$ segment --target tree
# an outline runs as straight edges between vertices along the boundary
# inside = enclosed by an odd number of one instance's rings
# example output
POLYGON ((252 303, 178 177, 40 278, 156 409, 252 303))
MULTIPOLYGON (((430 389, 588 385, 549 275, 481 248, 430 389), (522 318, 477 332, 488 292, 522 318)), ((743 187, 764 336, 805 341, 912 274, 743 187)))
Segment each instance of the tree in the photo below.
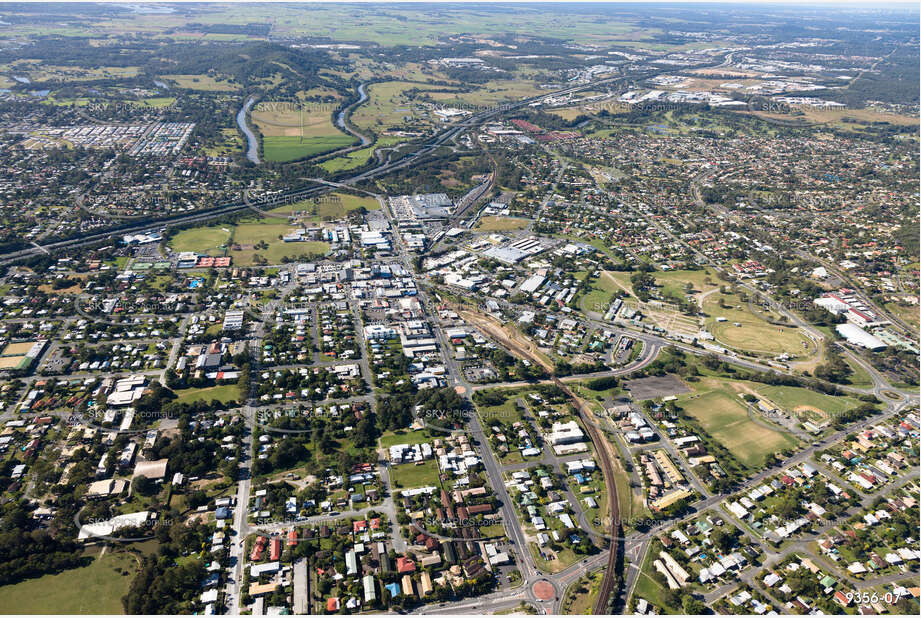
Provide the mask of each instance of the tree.
POLYGON ((685 595, 682 600, 682 609, 686 615, 700 615, 708 612, 708 607, 701 601, 689 595, 685 595))
POLYGON ((151 496, 158 492, 158 485, 151 479, 145 476, 141 475, 134 478, 132 482, 132 490, 136 493, 143 496, 151 496))

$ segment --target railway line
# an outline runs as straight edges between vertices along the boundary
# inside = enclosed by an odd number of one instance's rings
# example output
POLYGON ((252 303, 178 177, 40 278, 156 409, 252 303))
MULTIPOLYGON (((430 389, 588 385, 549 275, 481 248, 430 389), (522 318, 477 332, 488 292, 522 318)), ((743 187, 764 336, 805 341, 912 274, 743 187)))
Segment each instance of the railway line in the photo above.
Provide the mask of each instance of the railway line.
POLYGON ((552 374, 553 368, 531 351, 509 337, 498 337, 496 329, 484 329, 484 332, 500 339, 502 344, 515 354, 545 368, 551 375, 551 381, 570 398, 575 406, 597 454, 604 479, 609 503, 611 524, 608 536, 611 543, 606 567, 593 610, 593 614, 607 614, 609 601, 615 589, 620 564, 622 560, 622 530, 618 496, 610 453, 604 437, 599 430, 597 423, 592 420, 592 412, 578 396, 557 376, 552 374))
POLYGON ((621 558, 621 544, 622 534, 618 495, 614 478, 614 471, 607 446, 595 422, 590 419, 592 412, 584 403, 560 378, 553 376, 553 383, 574 402, 598 457, 605 482, 610 512, 611 526, 609 532, 610 545, 607 564, 593 608, 593 614, 607 614, 609 601, 614 593, 617 580, 616 576, 621 558))

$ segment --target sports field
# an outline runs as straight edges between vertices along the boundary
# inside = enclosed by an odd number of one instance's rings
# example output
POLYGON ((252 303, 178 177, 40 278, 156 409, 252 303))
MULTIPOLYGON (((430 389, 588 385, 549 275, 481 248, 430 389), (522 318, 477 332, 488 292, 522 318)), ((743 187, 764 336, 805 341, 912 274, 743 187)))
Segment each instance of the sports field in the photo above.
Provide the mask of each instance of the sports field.
POLYGON ((678 397, 678 404, 689 415, 696 419, 704 430, 719 442, 746 466, 754 468, 762 466, 768 456, 796 445, 797 441, 792 435, 766 427, 751 420, 747 409, 731 388, 717 388, 678 397))
POLYGON ((0 587, 0 612, 14 614, 123 614, 121 599, 128 591, 132 579, 138 568, 137 560, 125 551, 107 551, 103 556, 97 557, 87 566, 26 580, 15 584, 0 587))
POLYGON ((805 420, 823 420, 859 406, 861 402, 850 397, 844 396, 831 396, 804 388, 785 386, 757 385, 755 390, 774 403, 787 411, 798 413, 805 420))
POLYGON ((180 231, 168 242, 169 247, 178 252, 191 251, 202 254, 222 255, 224 246, 230 238, 232 229, 226 226, 203 227, 193 228, 180 231))

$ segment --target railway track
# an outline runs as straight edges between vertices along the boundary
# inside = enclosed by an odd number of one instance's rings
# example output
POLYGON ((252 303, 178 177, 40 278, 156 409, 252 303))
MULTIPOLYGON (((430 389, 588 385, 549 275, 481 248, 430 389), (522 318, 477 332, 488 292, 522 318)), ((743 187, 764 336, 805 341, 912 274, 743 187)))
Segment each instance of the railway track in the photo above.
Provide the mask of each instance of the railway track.
MULTIPOLYGON (((610 453, 605 439, 592 419, 593 413, 578 396, 557 376, 553 374, 551 366, 523 346, 509 337, 502 337, 499 331, 489 328, 483 328, 484 332, 496 338, 513 353, 547 369, 553 383, 570 398, 575 406, 597 454, 604 479, 610 507, 611 526, 609 532, 610 545, 607 565, 593 609, 594 614, 608 614, 608 603, 615 590, 620 563, 623 559, 621 541, 623 536, 619 508, 619 503, 610 453)), ((473 316, 469 314, 468 319, 479 326, 484 327, 473 316)))
POLYGON ((621 542, 622 534, 618 500, 613 467, 605 440, 598 428, 591 418, 592 413, 580 397, 576 396, 568 386, 557 377, 553 375, 552 380, 574 403, 598 455, 609 499, 611 526, 609 532, 610 545, 607 565, 593 609, 593 614, 608 614, 608 603, 614 591, 617 580, 616 576, 621 558, 621 542))

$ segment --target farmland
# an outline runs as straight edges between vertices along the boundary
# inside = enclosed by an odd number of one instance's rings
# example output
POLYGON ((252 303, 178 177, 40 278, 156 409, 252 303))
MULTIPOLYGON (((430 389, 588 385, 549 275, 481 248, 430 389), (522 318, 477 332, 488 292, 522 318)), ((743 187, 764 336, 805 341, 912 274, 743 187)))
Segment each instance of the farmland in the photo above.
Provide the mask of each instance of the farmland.
POLYGON ((345 147, 353 143, 354 138, 343 134, 318 137, 280 136, 268 136, 263 138, 263 152, 267 161, 276 162, 284 162, 293 161, 345 147))
POLYGON ((293 104, 279 101, 266 101, 258 103, 251 113, 252 120, 262 135, 263 150, 266 160, 276 162, 287 162, 345 147, 353 142, 354 138, 339 131, 332 122, 333 105, 314 103, 293 104))

